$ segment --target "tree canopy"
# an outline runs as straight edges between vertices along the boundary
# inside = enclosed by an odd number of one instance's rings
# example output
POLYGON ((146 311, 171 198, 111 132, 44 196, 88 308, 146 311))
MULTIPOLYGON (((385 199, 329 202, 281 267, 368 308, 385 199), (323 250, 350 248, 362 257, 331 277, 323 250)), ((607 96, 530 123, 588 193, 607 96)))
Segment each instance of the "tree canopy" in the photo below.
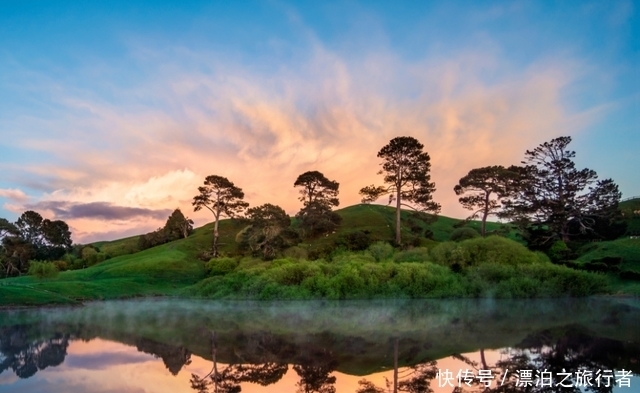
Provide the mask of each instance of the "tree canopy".
POLYGON ((505 200, 505 216, 509 217, 526 230, 547 233, 541 237, 543 244, 557 238, 567 243, 575 236, 592 231, 597 218, 604 219, 613 219, 618 209, 618 203, 621 197, 618 187, 611 179, 598 180, 596 172, 590 169, 577 169, 573 160, 575 152, 567 149, 572 137, 564 136, 543 143, 534 149, 526 151, 524 165, 517 170, 518 176, 512 195, 505 200))
POLYGON ((267 203, 247 210, 246 218, 248 225, 238 235, 238 240, 243 244, 249 247, 253 252, 260 253, 264 259, 269 259, 275 256, 278 251, 284 248, 295 244, 296 237, 294 232, 290 230, 291 219, 281 207, 267 203))
POLYGON ((300 175, 294 183, 294 187, 298 187, 301 195, 299 199, 303 204, 303 208, 298 212, 296 216, 300 221, 300 228, 307 234, 311 236, 315 236, 333 231, 338 226, 341 221, 341 217, 331 209, 339 205, 338 195, 339 183, 332 181, 327 178, 320 171, 309 171, 300 175))
POLYGON ((435 191, 435 183, 431 182, 430 171, 431 167, 430 156, 423 150, 424 146, 419 141, 412 137, 397 137, 393 139, 378 152, 377 156, 384 160, 381 164, 382 168, 378 173, 384 175, 383 180, 386 186, 377 186, 373 185, 362 188, 359 193, 363 196, 362 203, 370 203, 385 195, 389 195, 389 204, 396 201, 396 235, 395 239, 397 243, 401 243, 401 210, 403 206, 423 212, 439 213, 440 205, 432 200, 432 196, 435 191), (402 201, 409 201, 412 205, 407 204, 402 201))
POLYGON ((454 192, 460 196, 459 201, 465 209, 473 211, 467 219, 474 219, 481 216, 481 235, 486 236, 486 221, 488 216, 494 214, 498 214, 502 206, 501 199, 506 197, 510 189, 510 184, 516 175, 514 172, 510 171, 502 166, 490 166, 470 170, 469 173, 460 179, 458 184, 454 188, 454 192))

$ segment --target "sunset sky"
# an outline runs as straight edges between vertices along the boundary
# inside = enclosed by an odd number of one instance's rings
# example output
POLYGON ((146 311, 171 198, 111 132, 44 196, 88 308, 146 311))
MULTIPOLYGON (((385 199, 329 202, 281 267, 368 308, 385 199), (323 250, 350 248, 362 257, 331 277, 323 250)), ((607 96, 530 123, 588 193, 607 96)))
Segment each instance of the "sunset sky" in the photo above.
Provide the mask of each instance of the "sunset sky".
POLYGON ((395 136, 410 135, 421 141, 432 158, 432 175, 444 216, 466 217, 453 191, 454 184, 473 167, 518 164, 525 151, 557 136, 571 135, 578 165, 596 170, 601 178, 614 178, 626 198, 640 193, 640 1, 505 2, 273 1, 152 2, 130 1, 0 1, 0 216, 13 221, 28 208, 69 223, 76 243, 111 239, 155 230, 177 206, 200 225, 213 219, 208 211, 193 212, 191 201, 207 174, 226 176, 244 191, 250 205, 276 203, 293 215, 301 207, 293 183, 299 174, 314 169, 339 182, 341 207, 359 203, 358 189, 379 182, 377 151, 395 136))

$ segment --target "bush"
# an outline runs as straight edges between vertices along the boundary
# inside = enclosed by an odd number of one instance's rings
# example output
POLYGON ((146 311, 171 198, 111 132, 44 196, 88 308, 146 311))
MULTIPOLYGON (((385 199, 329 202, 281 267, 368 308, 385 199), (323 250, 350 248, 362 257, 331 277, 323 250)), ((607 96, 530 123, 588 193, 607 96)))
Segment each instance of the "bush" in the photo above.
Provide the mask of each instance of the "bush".
POLYGON ((98 261, 98 251, 94 248, 90 246, 87 246, 82 249, 81 256, 86 266, 90 266, 95 265, 98 261))
POLYGON ((559 240, 554 243, 553 244, 548 251, 548 254, 553 263, 557 263, 563 261, 574 259, 575 256, 571 250, 564 241, 559 240))
POLYGON ((29 275, 37 277, 38 279, 51 278, 55 277, 58 273, 58 269, 56 265, 51 262, 31 261, 30 266, 28 272, 29 275))
POLYGON ((295 246, 288 248, 284 253, 285 257, 296 260, 307 260, 308 258, 308 254, 307 250, 301 247, 297 246, 295 246))
POLYGON ((57 267, 58 271, 64 271, 68 270, 69 266, 69 264, 64 260, 58 260, 51 262, 57 267))
POLYGON ((236 269, 239 263, 236 259, 225 257, 221 258, 212 258, 205 266, 211 276, 224 275, 231 272, 236 269))
POLYGON ((376 242, 369 246, 368 251, 373 257, 377 261, 375 262, 380 262, 384 260, 390 259, 393 255, 394 251, 393 247, 389 243, 383 242, 376 242))
POLYGON ((336 242, 336 248, 343 247, 348 250, 355 251, 362 251, 367 249, 371 245, 372 241, 368 232, 362 231, 355 231, 345 234, 341 235, 339 239, 336 242))
POLYGON ((472 228, 467 227, 464 227, 453 230, 448 240, 458 242, 479 237, 481 235, 477 231, 472 228))
POLYGON ((409 250, 401 251, 394 256, 394 262, 425 262, 430 261, 429 250, 423 247, 419 247, 409 250))
POLYGON ((443 243, 434 248, 431 252, 431 257, 433 261, 439 264, 450 267, 457 264, 462 268, 478 265, 484 263, 493 263, 514 265, 523 264, 540 263, 541 259, 536 253, 532 252, 521 244, 509 239, 497 236, 492 236, 485 238, 479 238, 467 240, 458 243, 450 242, 443 243))

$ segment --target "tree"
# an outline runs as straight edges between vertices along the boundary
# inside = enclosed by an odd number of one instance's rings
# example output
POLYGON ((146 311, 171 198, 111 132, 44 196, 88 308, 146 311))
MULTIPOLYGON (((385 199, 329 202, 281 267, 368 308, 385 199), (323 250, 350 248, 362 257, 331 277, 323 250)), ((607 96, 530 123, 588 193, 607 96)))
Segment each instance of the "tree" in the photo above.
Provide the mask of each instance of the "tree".
POLYGON ((596 172, 590 169, 576 169, 574 161, 575 152, 566 149, 572 139, 567 136, 553 139, 525 153, 524 167, 519 167, 517 181, 514 182, 513 194, 505 200, 505 215, 532 233, 545 232, 543 243, 549 244, 549 240, 560 239, 566 243, 575 236, 592 231, 597 218, 609 220, 615 218, 621 194, 612 179, 598 180, 596 172))
POLYGON ((333 231, 341 223, 341 217, 331 209, 339 205, 338 195, 339 183, 329 180, 320 171, 309 171, 300 175, 294 183, 294 187, 299 187, 300 196, 299 200, 303 203, 303 207, 296 216, 300 220, 302 229, 310 236, 315 236, 333 231))
POLYGON ((508 195, 510 181, 514 178, 515 174, 502 166, 489 166, 470 170, 467 175, 460 179, 458 184, 454 188, 454 192, 460 196, 459 201, 465 209, 474 211, 467 219, 474 219, 481 215, 481 236, 486 236, 486 221, 488 216, 494 214, 498 214, 501 207, 501 199, 508 195))
POLYGON ((419 211, 436 213, 440 212, 440 205, 432 200, 432 195, 435 190, 435 184, 430 181, 430 172, 431 166, 429 153, 423 152, 423 145, 413 137, 397 137, 392 140, 378 152, 377 156, 383 159, 382 168, 377 174, 384 174, 384 182, 388 186, 377 186, 373 185, 362 188, 359 193, 363 196, 362 203, 370 203, 385 195, 389 195, 389 205, 395 200, 396 204, 396 232, 395 237, 396 243, 401 244, 401 207, 405 206, 419 211), (404 201, 410 202, 419 208, 403 203, 404 201))
POLYGON ((167 237, 168 241, 170 241, 182 238, 187 238, 193 231, 194 221, 184 216, 180 209, 175 209, 168 219, 163 229, 167 237))
POLYGON ((295 240, 295 236, 292 236, 292 231, 288 231, 291 223, 291 219, 281 207, 270 204, 265 204, 257 207, 249 208, 246 215, 249 225, 239 233, 239 237, 241 242, 247 243, 253 252, 260 251, 265 259, 271 258, 280 250, 292 244, 291 240, 295 240))
POLYGON ((43 245, 44 240, 43 231, 43 217, 37 212, 29 210, 23 213, 18 219, 15 224, 18 229, 21 238, 38 248, 43 245))
POLYGON ((212 212, 215 220, 213 234, 213 257, 218 257, 219 219, 225 216, 230 218, 234 218, 248 207, 248 203, 244 202, 244 192, 225 177, 214 175, 205 177, 204 186, 198 187, 199 195, 195 196, 193 201, 194 211, 198 211, 205 208, 212 212))

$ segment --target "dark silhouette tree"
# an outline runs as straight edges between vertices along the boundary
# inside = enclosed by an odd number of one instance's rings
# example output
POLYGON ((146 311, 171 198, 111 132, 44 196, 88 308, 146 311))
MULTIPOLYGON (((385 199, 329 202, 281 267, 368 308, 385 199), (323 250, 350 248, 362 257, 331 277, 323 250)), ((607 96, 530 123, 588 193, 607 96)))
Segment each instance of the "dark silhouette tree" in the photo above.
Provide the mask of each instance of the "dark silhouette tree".
POLYGON ((396 204, 396 220, 395 237, 396 243, 401 244, 401 207, 406 207, 423 212, 439 213, 440 205, 432 200, 432 195, 435 191, 435 184, 431 182, 430 171, 431 167, 430 156, 423 150, 424 146, 413 137, 397 137, 392 140, 378 152, 377 156, 383 159, 382 168, 377 174, 384 174, 384 182, 387 186, 377 186, 373 185, 362 188, 359 193, 363 196, 362 203, 370 203, 385 195, 389 195, 389 205, 395 200, 396 204), (402 202, 404 201, 411 202, 414 206, 402 202))
POLYGON ((509 187, 516 175, 502 166, 490 166, 470 170, 467 175, 460 179, 458 184, 453 188, 456 195, 460 196, 459 201, 465 209, 473 211, 468 220, 481 216, 481 234, 484 238, 486 234, 486 221, 488 216, 494 214, 498 214, 502 206, 501 199, 507 197, 510 187, 509 187))
POLYGON ((613 219, 618 209, 618 205, 621 195, 616 184, 611 179, 597 180, 597 173, 590 169, 576 169, 574 161, 575 152, 567 149, 571 141, 569 136, 552 139, 525 153, 524 167, 519 167, 517 179, 514 183, 513 194, 503 202, 506 209, 503 215, 512 219, 522 227, 532 231, 541 230, 549 233, 542 241, 546 243, 550 240, 557 239, 567 242, 574 236, 592 231, 596 218, 613 219), (572 226, 578 229, 575 233, 570 230, 572 226))
POLYGON ((176 240, 182 238, 186 238, 193 232, 193 228, 194 222, 183 214, 179 208, 174 210, 167 220, 163 229, 168 240, 169 241, 176 240))
POLYGON ((43 217, 37 212, 29 210, 24 212, 18 219, 15 224, 18 229, 20 237, 37 248, 42 246, 44 244, 43 227, 43 217))
POLYGON ((204 185, 198 188, 199 194, 195 196, 193 201, 194 211, 198 211, 205 208, 212 212, 215 220, 213 234, 213 258, 218 256, 219 221, 221 217, 233 218, 241 213, 248 207, 248 203, 243 201, 244 197, 244 192, 225 177, 214 175, 210 175, 205 178, 204 185))
POLYGON ((331 209, 339 205, 338 195, 339 189, 339 183, 332 181, 327 178, 319 171, 309 171, 300 175, 294 183, 294 187, 299 187, 300 196, 299 200, 303 203, 303 208, 298 212, 296 216, 300 221, 301 228, 310 236, 315 236, 333 231, 341 223, 341 217, 331 209))
POLYGON ((290 240, 295 240, 295 237, 290 229, 291 219, 281 207, 271 204, 270 203, 247 209, 246 219, 249 225, 239 233, 237 238, 240 242, 248 245, 253 252, 260 252, 265 260, 275 256, 278 251, 290 245, 290 240))

